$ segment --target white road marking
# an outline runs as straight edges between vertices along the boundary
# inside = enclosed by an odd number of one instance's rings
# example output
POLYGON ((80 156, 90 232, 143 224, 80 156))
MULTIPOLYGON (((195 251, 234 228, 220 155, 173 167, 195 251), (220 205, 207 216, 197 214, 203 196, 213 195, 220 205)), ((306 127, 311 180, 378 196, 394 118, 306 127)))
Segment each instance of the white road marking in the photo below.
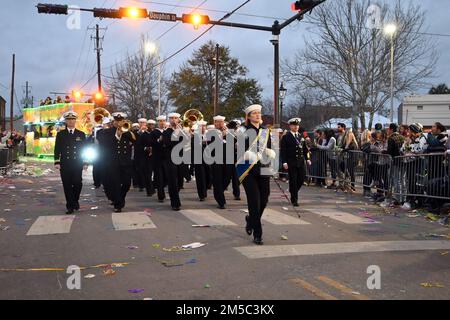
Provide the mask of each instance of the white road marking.
POLYGON ((112 213, 112 220, 115 230, 134 230, 147 229, 156 228, 156 226, 148 216, 145 212, 125 212, 121 213, 112 213))
POLYGON ((236 226, 235 223, 222 217, 211 210, 207 209, 201 209, 197 210, 181 210, 180 212, 185 216, 196 224, 199 225, 222 226, 236 226))
POLYGON ((69 233, 71 228, 72 223, 75 218, 75 215, 60 215, 56 216, 39 216, 37 220, 33 224, 27 232, 27 236, 34 235, 43 235, 60 234, 69 233))
POLYGON ((308 209, 307 211, 312 213, 331 218, 331 219, 339 221, 348 224, 377 224, 381 222, 379 222, 369 218, 365 218, 353 215, 346 212, 340 211, 336 209, 315 208, 313 209, 308 209))
POLYGON ((309 223, 300 219, 280 212, 269 208, 266 208, 262 216, 262 220, 263 220, 275 225, 307 225, 311 223, 309 223))
POLYGON ((248 258, 252 259, 267 258, 290 256, 302 256, 313 255, 334 254, 357 253, 400 251, 413 251, 436 250, 445 250, 450 249, 450 241, 443 240, 441 241, 437 240, 435 241, 419 240, 417 241, 387 241, 365 242, 353 242, 333 243, 313 244, 291 245, 265 246, 258 246, 236 247, 235 249, 248 258))

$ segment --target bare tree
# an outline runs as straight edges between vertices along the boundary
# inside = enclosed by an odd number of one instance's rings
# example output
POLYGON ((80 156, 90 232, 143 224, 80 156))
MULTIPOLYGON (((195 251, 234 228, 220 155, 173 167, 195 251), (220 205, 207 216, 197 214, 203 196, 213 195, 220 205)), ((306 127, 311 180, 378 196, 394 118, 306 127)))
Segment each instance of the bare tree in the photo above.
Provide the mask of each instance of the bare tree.
POLYGON ((385 23, 394 22, 397 26, 394 45, 395 85, 394 94, 398 98, 425 85, 433 73, 437 58, 436 44, 424 32, 424 11, 418 6, 410 4, 406 6, 398 0, 394 4, 386 0, 375 7, 370 0, 343 0, 341 1, 328 1, 323 5, 318 7, 311 17, 311 22, 317 26, 317 37, 306 41, 305 49, 297 53, 293 61, 285 61, 283 68, 284 77, 296 84, 299 93, 315 89, 321 91, 323 100, 333 105, 352 108, 352 120, 354 129, 358 127, 358 116, 363 129, 372 126, 373 115, 378 112, 383 113, 390 96, 390 60, 391 40, 383 31, 385 23), (370 13, 375 11, 380 18, 375 25, 370 23, 370 13), (365 111, 371 114, 369 125, 365 123, 365 111))
MULTIPOLYGON (((115 95, 116 103, 120 109, 128 113, 130 118, 135 120, 141 117, 153 119, 158 115, 158 59, 157 55, 146 52, 145 47, 146 39, 143 36, 139 50, 136 54, 130 55, 128 54, 125 61, 116 66, 111 72, 112 76, 108 82, 111 93, 115 95)), ((168 80, 163 65, 161 67, 161 113, 166 112, 169 103, 167 85, 168 80)))

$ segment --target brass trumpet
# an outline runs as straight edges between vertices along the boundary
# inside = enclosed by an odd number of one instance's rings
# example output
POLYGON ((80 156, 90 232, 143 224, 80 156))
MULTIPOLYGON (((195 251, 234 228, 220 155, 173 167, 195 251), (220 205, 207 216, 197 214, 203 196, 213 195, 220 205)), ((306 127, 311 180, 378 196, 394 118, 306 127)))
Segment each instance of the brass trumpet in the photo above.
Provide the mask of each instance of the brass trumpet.
POLYGON ((130 130, 132 126, 132 122, 129 120, 124 120, 124 122, 122 126, 120 128, 122 132, 126 132, 130 131, 130 130))

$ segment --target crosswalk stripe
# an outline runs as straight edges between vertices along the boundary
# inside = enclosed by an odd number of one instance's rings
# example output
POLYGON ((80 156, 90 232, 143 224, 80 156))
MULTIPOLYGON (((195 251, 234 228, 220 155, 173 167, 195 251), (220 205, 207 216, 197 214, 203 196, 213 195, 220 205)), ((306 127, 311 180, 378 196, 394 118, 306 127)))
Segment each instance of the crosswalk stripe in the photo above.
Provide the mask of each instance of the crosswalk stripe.
POLYGON ((298 278, 297 278, 289 280, 293 283, 300 286, 310 292, 316 296, 325 300, 338 300, 337 298, 323 291, 311 284, 302 279, 298 278))
POLYGON ((440 240, 420 240, 412 241, 386 241, 364 242, 351 242, 333 243, 313 244, 291 245, 263 246, 255 246, 235 247, 234 249, 250 259, 271 258, 275 257, 298 256, 333 254, 360 253, 379 252, 412 251, 439 250, 446 250, 450 249, 450 241, 440 240))
POLYGON ((314 209, 308 209, 307 211, 321 216, 328 217, 334 220, 342 222, 348 224, 376 224, 381 223, 371 219, 359 217, 346 212, 341 211, 334 209, 316 208, 314 209))
POLYGON ((269 208, 265 208, 262 218, 263 220, 275 225, 307 225, 311 223, 309 223, 298 218, 293 217, 291 216, 269 208))
POLYGON ((335 288, 339 290, 345 294, 352 296, 354 299, 359 300, 370 300, 370 298, 362 294, 354 294, 355 291, 342 284, 337 281, 330 278, 326 276, 318 276, 315 278, 325 283, 330 286, 335 288))
POLYGON ((115 230, 134 230, 147 229, 156 228, 156 226, 148 216, 145 212, 125 212, 121 213, 112 213, 112 219, 115 230))
POLYGON ((60 215, 56 216, 39 216, 27 232, 27 236, 34 235, 43 235, 60 234, 69 233, 71 228, 72 223, 75 218, 75 215, 60 215))
POLYGON ((200 209, 198 210, 181 210, 180 212, 189 219, 198 225, 221 226, 236 226, 235 223, 222 217, 211 210, 207 209, 200 209))

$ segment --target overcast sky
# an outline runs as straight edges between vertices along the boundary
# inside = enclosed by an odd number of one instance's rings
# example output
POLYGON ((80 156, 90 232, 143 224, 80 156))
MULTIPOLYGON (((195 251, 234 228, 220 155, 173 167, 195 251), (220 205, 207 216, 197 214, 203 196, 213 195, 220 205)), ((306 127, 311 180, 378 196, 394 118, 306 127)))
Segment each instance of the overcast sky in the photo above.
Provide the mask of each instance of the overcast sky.
MULTIPOLYGON (((38 14, 35 5, 40 2, 76 5, 83 8, 103 7, 110 8, 131 5, 145 7, 152 11, 172 12, 180 15, 192 9, 161 5, 132 0, 72 0, 68 2, 61 0, 2 0, 2 7, 0 13, 0 96, 4 97, 9 107, 9 89, 11 81, 11 64, 12 54, 16 53, 16 78, 15 83, 17 100, 21 100, 24 95, 23 88, 27 80, 30 84, 35 103, 49 95, 50 91, 68 92, 85 84, 96 72, 96 58, 94 50, 94 43, 91 39, 92 30, 87 31, 87 27, 94 27, 96 23, 108 30, 100 32, 104 37, 102 57, 102 70, 108 76, 110 66, 124 58, 127 51, 131 53, 135 52, 138 46, 141 34, 147 34, 150 39, 155 39, 175 25, 173 23, 144 20, 115 19, 99 20, 93 18, 92 13, 80 13, 80 29, 68 29, 67 24, 68 16, 46 15, 38 14)), ((263 97, 272 96, 272 83, 271 70, 273 63, 273 52, 270 33, 216 26, 206 35, 167 63, 167 69, 172 72, 191 55, 192 51, 211 39, 229 47, 233 56, 237 57, 250 71, 250 76, 258 79, 264 90, 263 97)), ((294 14, 290 9, 291 0, 253 0, 239 11, 239 13, 266 16, 261 18, 244 15, 234 15, 228 21, 256 24, 271 25, 275 18, 287 19, 294 14)), ((450 34, 450 22, 447 15, 450 10, 450 0, 403 0, 421 4, 426 12, 428 33, 450 34)), ((182 47, 200 33, 202 29, 196 30, 190 25, 180 23, 158 40, 162 56, 168 56, 182 47)), ((281 58, 288 58, 304 46, 304 37, 308 37, 313 26, 309 24, 295 22, 281 34, 281 58)), ((198 11, 209 14, 212 19, 220 19, 224 13, 206 10, 217 10, 230 11, 241 4, 244 0, 160 0, 156 2, 182 6, 197 6, 204 3, 198 11)), ((438 65, 435 83, 445 82, 450 85, 450 65, 448 61, 450 49, 450 36, 435 37, 441 57, 438 65)), ((97 84, 96 76, 82 89, 86 92, 95 92, 97 84)))

